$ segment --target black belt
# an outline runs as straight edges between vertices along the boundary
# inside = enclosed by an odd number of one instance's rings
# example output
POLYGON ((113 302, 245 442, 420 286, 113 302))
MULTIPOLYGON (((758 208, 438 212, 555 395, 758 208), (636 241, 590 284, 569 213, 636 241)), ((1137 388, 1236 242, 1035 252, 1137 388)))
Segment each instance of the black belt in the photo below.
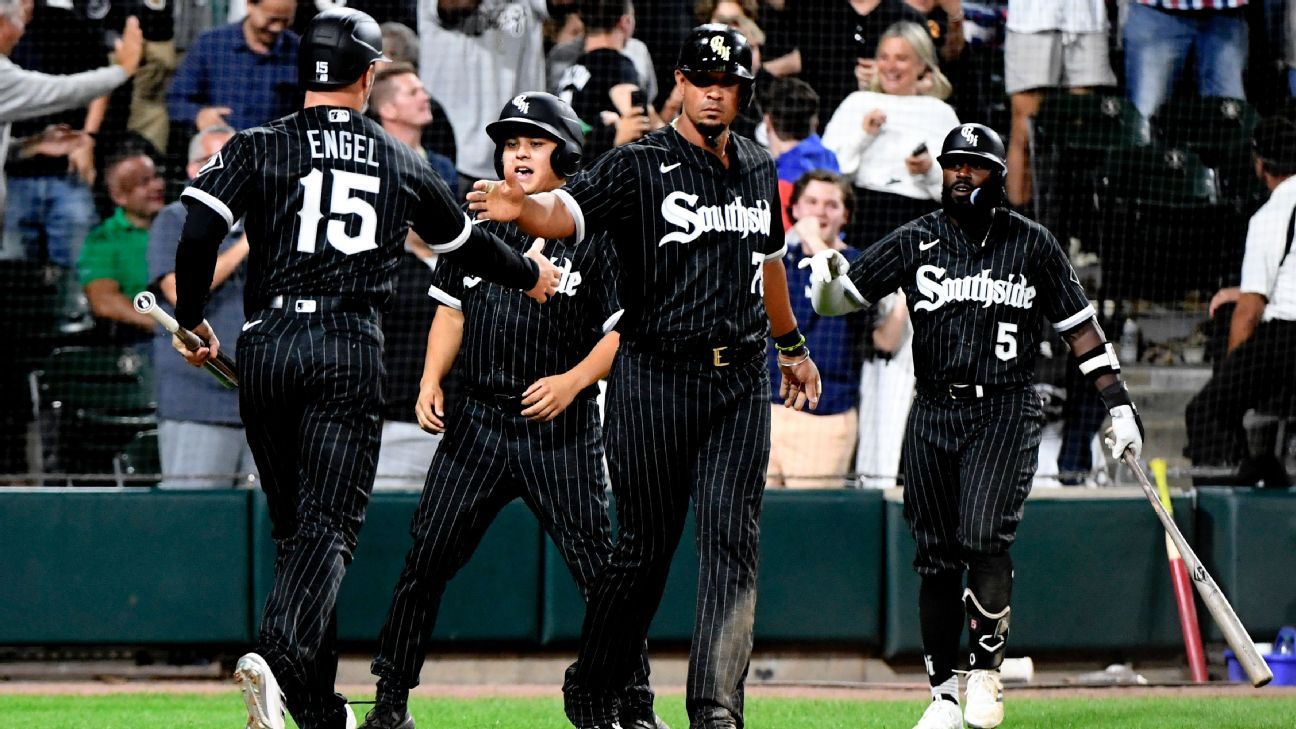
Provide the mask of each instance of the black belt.
POLYGON ((627 349, 632 352, 657 356, 679 361, 712 366, 718 368, 747 362, 758 357, 763 357, 767 348, 765 341, 715 346, 709 346, 700 344, 680 346, 676 345, 667 345, 657 341, 633 340, 626 343, 627 349))
POLYGON ((378 308, 369 300, 358 296, 336 295, 277 295, 267 300, 262 308, 298 313, 344 313, 375 314, 378 308))
POLYGON ((938 400, 943 399, 962 400, 983 398, 1008 392, 1019 391, 1026 389, 1026 385, 1012 384, 1000 384, 934 383, 919 386, 920 392, 927 397, 938 400))

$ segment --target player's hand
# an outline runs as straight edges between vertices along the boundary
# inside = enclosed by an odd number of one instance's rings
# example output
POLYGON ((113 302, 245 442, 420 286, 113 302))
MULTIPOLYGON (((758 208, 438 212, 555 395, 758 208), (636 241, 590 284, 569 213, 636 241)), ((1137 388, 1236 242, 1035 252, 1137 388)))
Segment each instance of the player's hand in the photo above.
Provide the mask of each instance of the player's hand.
POLYGON ((833 248, 820 252, 811 257, 802 259, 798 264, 798 268, 811 268, 811 283, 817 282, 829 283, 839 276, 844 275, 849 271, 850 264, 842 254, 833 248))
POLYGON ((779 394, 785 407, 802 410, 808 401, 811 410, 817 409, 821 391, 821 379, 816 365, 808 355, 789 358, 779 354, 778 364, 782 377, 779 394))
POLYGON ((1134 456, 1137 460, 1141 455, 1143 444, 1144 428, 1137 410, 1131 405, 1120 405, 1109 410, 1112 423, 1107 442, 1111 445, 1113 458, 1119 461, 1127 449, 1132 450, 1134 456))
POLYGON ((215 360, 219 352, 220 342, 208 322, 205 320, 192 329, 193 333, 203 339, 207 344, 195 350, 190 350, 177 336, 173 335, 172 340, 172 345, 192 366, 199 367, 206 362, 215 360))
POLYGON ((470 210, 476 212, 476 219, 509 222, 517 219, 521 214, 526 194, 512 172, 506 172, 504 181, 490 181, 480 180, 474 183, 473 188, 466 196, 470 210))
POLYGON ((906 158, 905 163, 909 174, 916 176, 922 176, 927 174, 932 168, 933 160, 928 152, 924 152, 916 156, 910 156, 906 158))
POLYGON ((862 124, 865 133, 871 136, 875 136, 879 134, 886 122, 887 118, 886 113, 881 109, 874 109, 865 114, 862 124))
POLYGON ((522 405, 527 406, 520 414, 535 422, 547 422, 553 420, 571 404, 580 389, 575 381, 564 374, 541 378, 529 386, 523 393, 522 405))
POLYGON ((114 42, 114 51, 116 63, 123 69, 128 77, 133 76, 138 70, 143 58, 144 41, 138 18, 129 16, 123 29, 122 36, 114 42))
POLYGON ((420 383, 420 390, 415 402, 415 412, 418 424, 424 431, 434 434, 440 434, 445 432, 445 399, 444 392, 439 382, 424 381, 420 383))
POLYGON ((225 117, 233 112, 230 107, 205 107, 200 110, 196 116, 195 121, 195 127, 200 131, 213 126, 224 125, 228 124, 225 117))
POLYGON ((526 292, 529 297, 542 304, 546 302, 550 296, 555 294, 561 279, 561 270, 550 261, 543 253, 545 242, 544 238, 538 238, 524 256, 536 262, 539 270, 539 274, 536 284, 526 292))

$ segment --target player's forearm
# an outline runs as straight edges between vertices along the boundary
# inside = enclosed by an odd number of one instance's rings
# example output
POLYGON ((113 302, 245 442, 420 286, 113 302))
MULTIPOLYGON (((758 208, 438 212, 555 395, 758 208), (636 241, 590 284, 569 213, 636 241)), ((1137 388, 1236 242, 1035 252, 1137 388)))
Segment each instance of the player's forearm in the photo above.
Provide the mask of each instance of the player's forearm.
POLYGON ((1230 323, 1228 343, 1228 352, 1231 353, 1251 337, 1261 320, 1266 303, 1264 297, 1254 293, 1240 293, 1230 323))
POLYGON ((555 240, 569 237, 577 232, 575 220, 566 206, 559 197, 551 193, 540 193, 533 195, 528 195, 523 203, 521 213, 515 222, 518 227, 529 235, 555 240))
POLYGON ((797 328, 797 321, 791 307, 786 272, 782 260, 777 259, 763 263, 764 291, 764 303, 771 326, 771 332, 774 337, 782 336, 797 328))
MULTIPOLYGON (((1117 360, 1114 347, 1107 341, 1104 333, 1095 319, 1090 320, 1064 335, 1069 347, 1078 360, 1081 371, 1092 383, 1102 396, 1109 409, 1113 406, 1113 397, 1120 398, 1119 393, 1125 393, 1125 385, 1119 373, 1120 366, 1117 360)), ((1128 399, 1128 394, 1123 394, 1124 399, 1128 399)))
POLYGON ((214 276, 218 248, 229 228, 223 219, 207 205, 184 198, 188 213, 177 249, 175 268, 176 300, 176 318, 181 327, 192 329, 203 321, 203 310, 208 299, 214 276))
POLYGON ((469 273, 506 287, 526 291, 536 285, 539 277, 539 270, 536 264, 503 241, 480 226, 470 226, 468 241, 454 250, 440 252, 469 273))
POLYGON ((618 332, 613 331, 608 333, 591 349, 590 353, 566 374, 576 382, 578 390, 583 390, 609 375, 620 341, 618 332))
POLYGON ((450 371, 461 347, 463 330, 463 313, 444 305, 438 308, 429 332, 422 380, 422 384, 441 384, 450 371))

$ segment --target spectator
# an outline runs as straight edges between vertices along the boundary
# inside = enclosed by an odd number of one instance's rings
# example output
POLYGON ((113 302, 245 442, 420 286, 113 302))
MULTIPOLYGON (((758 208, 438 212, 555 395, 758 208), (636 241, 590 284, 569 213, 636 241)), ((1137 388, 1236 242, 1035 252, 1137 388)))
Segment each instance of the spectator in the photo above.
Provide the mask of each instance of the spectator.
POLYGON ((923 16, 900 0, 806 0, 794 8, 803 21, 791 25, 791 52, 779 58, 766 61, 767 70, 777 76, 799 75, 813 87, 820 96, 822 115, 830 118, 845 98, 854 91, 867 88, 872 77, 879 41, 885 30, 901 20, 921 25, 925 23, 923 16))
POLYGON ((795 78, 774 80, 768 93, 764 121, 769 142, 768 147, 777 164, 780 199, 785 230, 791 228, 793 222, 789 212, 793 185, 803 174, 816 169, 839 172, 839 165, 836 155, 824 147, 818 133, 818 96, 808 84, 795 78))
MULTIPOLYGON (((547 76, 550 89, 556 94, 561 91, 560 83, 565 73, 585 51, 586 28, 578 12, 571 14, 579 30, 575 36, 556 44, 546 55, 547 76)), ((638 86, 645 91, 647 100, 651 103, 657 96, 659 89, 656 71, 652 57, 646 45, 638 38, 628 37, 621 51, 633 63, 638 74, 638 86)))
MULTIPOLYGON (((381 319, 385 342, 384 352, 383 426, 374 488, 399 488, 419 485, 425 476, 441 439, 441 434, 430 434, 419 427, 415 411, 430 330, 438 305, 428 293, 437 259, 430 247, 411 229, 407 234, 404 252, 398 261, 395 282, 394 307, 381 319)), ((412 66, 397 61, 377 72, 370 98, 369 111, 389 134, 424 155, 437 173, 452 187, 458 184, 458 174, 449 158, 424 149, 421 144, 423 128, 432 121, 429 98, 412 66)), ((443 389, 453 389, 446 383, 443 389)))
MULTIPOLYGON (((10 60, 9 56, 25 31, 26 23, 33 11, 32 0, 0 0, 0 160, 9 160, 11 122, 84 106, 122 84, 138 70, 142 52, 143 40, 138 21, 132 18, 127 21, 121 39, 115 43, 116 65, 68 76, 57 76, 24 70, 10 60)), ((15 154, 20 158, 34 155, 65 156, 85 144, 80 133, 57 127, 23 139, 15 154)), ((0 257, 11 258, 23 257, 23 252, 10 247, 6 239, 0 257)), ((0 211, 7 209, 5 177, 0 173, 0 211)))
MULTIPOLYGON (((851 457, 856 447, 860 344, 868 329, 869 320, 863 312, 843 317, 822 317, 815 315, 809 298, 811 269, 799 266, 802 260, 833 247, 852 262, 861 252, 845 245, 841 236, 853 209, 853 193, 849 182, 841 175, 825 170, 813 170, 800 177, 793 186, 791 212, 795 224, 787 237, 787 252, 783 259, 787 272, 791 303, 809 347, 819 367, 822 389, 817 409, 802 411, 784 407, 775 383, 772 395, 771 447, 766 481, 769 487, 820 488, 841 486, 849 471, 851 457), (805 443, 815 443, 815 448, 806 448, 805 443)), ((769 358, 770 371, 777 375, 776 351, 771 347, 769 358)))
POLYGON ((1253 144, 1255 172, 1270 192, 1270 199, 1250 218, 1239 287, 1220 290, 1209 304, 1212 317, 1223 304, 1235 304, 1228 335, 1228 352, 1207 384, 1186 407, 1188 438, 1187 452, 1195 466, 1237 466, 1237 481, 1253 485, 1262 479, 1267 487, 1286 487, 1289 480, 1281 462, 1273 454, 1251 459, 1242 420, 1247 411, 1284 396, 1290 398, 1296 377, 1296 256, 1292 252, 1293 231, 1296 227, 1296 120, 1289 113, 1262 120, 1255 133, 1253 144))
POLYGON ((381 25, 383 40, 384 55, 395 63, 405 62, 417 69, 419 48, 419 40, 417 34, 408 26, 395 22, 388 22, 381 25))
MULTIPOLYGON (((433 152, 446 158, 453 167, 457 152, 453 129, 442 106, 434 98, 428 97, 432 122, 424 126, 421 146, 429 152, 433 152)), ((417 36, 409 26, 396 22, 388 22, 381 25, 384 42, 384 55, 396 63, 405 62, 412 66, 416 75, 418 67, 419 41, 417 36)), ((447 181, 453 191, 458 185, 457 172, 455 177, 447 181)))
POLYGON ((546 14, 546 0, 418 0, 420 50, 419 72, 429 93, 443 103, 459 144, 457 160, 461 190, 467 190, 475 180, 494 178, 494 143, 480 131, 498 116, 498 112, 511 98, 525 91, 545 88, 542 27, 546 14))
POLYGON ((881 299, 873 309, 875 317, 860 376, 859 444, 855 464, 860 486, 866 488, 887 488, 896 486, 904 438, 904 428, 913 399, 916 381, 914 373, 912 347, 912 330, 905 295, 901 290, 881 299))
POLYGON ((403 62, 395 62, 385 66, 376 74, 369 101, 368 114, 382 125, 387 132, 410 147, 420 152, 445 183, 453 189, 458 183, 458 177, 453 161, 441 154, 425 149, 422 145, 424 129, 433 122, 431 100, 413 66, 403 62))
POLYGON ((1245 15, 1246 0, 1208 0, 1204 2, 1185 3, 1180 0, 1131 0, 1123 32, 1127 91, 1131 100, 1145 118, 1149 119, 1170 96, 1188 56, 1193 53, 1197 77, 1197 91, 1200 96, 1245 98, 1242 79, 1248 53, 1248 27, 1245 15))
POLYGON ((192 124, 198 130, 224 124, 239 130, 259 125, 288 114, 300 106, 302 95, 298 85, 296 61, 299 37, 288 28, 296 8, 296 0, 249 0, 246 17, 242 21, 217 27, 200 35, 176 71, 168 96, 168 109, 172 123, 192 124))
MULTIPOLYGON (((9 189, 4 230, 7 248, 24 251, 29 260, 48 260, 66 268, 73 268, 86 233, 98 221, 90 189, 96 176, 94 149, 109 97, 102 96, 85 105, 13 123, 12 134, 18 138, 38 136, 49 127, 62 127, 75 134, 76 144, 69 154, 47 155, 38 153, 7 161, 4 172, 9 189)), ((102 66, 108 54, 97 26, 71 8, 53 5, 43 0, 34 6, 31 22, 9 57, 16 63, 31 71, 61 75, 85 72, 102 66)))
POLYGON ((660 122, 654 123, 655 110, 645 101, 642 105, 631 102, 636 91, 647 98, 642 86, 639 71, 624 50, 636 27, 632 0, 582 0, 580 10, 585 29, 584 52, 564 71, 557 84, 557 96, 570 105, 579 117, 590 129, 585 140, 584 155, 587 160, 592 160, 605 151, 637 140, 660 122))
POLYGON ((849 237, 864 247, 880 239, 895 228, 936 208, 941 198, 942 170, 934 162, 931 150, 939 150, 949 129, 959 124, 955 111, 942 100, 950 94, 950 84, 938 67, 931 39, 923 26, 906 22, 887 28, 877 48, 877 73, 870 79, 869 90, 854 92, 845 100, 829 122, 824 134, 823 145, 837 154, 842 173, 851 177, 857 190, 859 215, 849 237))
POLYGON ((152 333, 154 325, 152 318, 134 311, 132 297, 147 287, 150 281, 147 253, 150 226, 164 204, 163 180, 158 176, 152 158, 140 151, 127 151, 109 161, 105 167, 106 185, 112 202, 117 206, 114 215, 89 231, 78 261, 78 273, 92 312, 99 321, 109 325, 108 333, 115 338, 130 341, 137 339, 140 331, 152 333), (118 325, 129 325, 131 329, 123 328, 118 325))
POLYGON ((966 39, 963 32, 964 16, 962 8, 962 0, 905 0, 906 4, 924 16, 926 26, 942 61, 949 64, 960 58, 966 47, 966 39))
POLYGON ((1093 87, 1115 85, 1116 80, 1109 61, 1108 25, 1105 0, 1086 0, 1082 2, 1058 3, 1053 0, 1010 0, 1008 6, 1007 32, 1004 52, 1006 92, 1011 96, 1012 128, 1008 146, 1006 188, 1009 203, 1020 208, 1032 199, 1033 189, 1029 158, 1029 121, 1037 113, 1046 88, 1065 87, 1072 93, 1089 93, 1093 87))
MULTIPOLYGON (((225 488, 238 484, 235 475, 256 472, 239 415, 237 394, 226 389, 204 372, 190 366, 172 350, 171 335, 157 327, 153 342, 154 362, 157 385, 158 440, 162 474, 161 488, 225 488)), ((243 323, 243 297, 249 244, 240 224, 221 242, 206 313, 209 322, 221 331, 236 331, 243 323)), ((175 301, 175 258, 186 215, 185 205, 177 200, 159 211, 148 234, 148 279, 154 282, 167 309, 173 309, 175 301)), ((187 178, 193 179, 235 133, 227 126, 213 126, 195 135, 188 148, 187 178)), ((221 350, 237 357, 234 341, 222 342, 221 350)))

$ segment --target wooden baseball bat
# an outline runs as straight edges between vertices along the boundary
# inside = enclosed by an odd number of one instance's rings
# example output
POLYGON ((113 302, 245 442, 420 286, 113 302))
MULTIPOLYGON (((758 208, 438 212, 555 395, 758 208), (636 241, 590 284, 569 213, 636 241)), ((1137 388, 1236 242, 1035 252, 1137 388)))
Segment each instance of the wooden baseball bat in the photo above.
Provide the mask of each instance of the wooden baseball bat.
POLYGON ((1204 602, 1254 687, 1262 687, 1274 678, 1271 670, 1256 648, 1245 628, 1222 591, 1204 567, 1161 502, 1137 459, 1131 451, 1127 450, 1122 454, 1122 459, 1139 482, 1166 532, 1179 552, 1190 576, 1204 602))
MULTIPOLYGON (((1168 533, 1165 539, 1172 581, 1191 679, 1198 684, 1208 682, 1208 677, 1195 602, 1188 573, 1181 554, 1168 533)), ((1151 461, 1149 465, 1156 483, 1159 499, 1168 514, 1173 518, 1173 507, 1166 480, 1166 461, 1158 458, 1151 461)))
MULTIPOLYGON (((168 332, 177 337, 188 349, 195 350, 208 344, 202 338, 186 328, 180 327, 177 321, 157 304, 155 296, 151 292, 143 291, 136 295, 133 302, 135 310, 154 319, 168 332)), ((221 350, 215 359, 204 363, 202 367, 227 389, 237 389, 238 383, 234 360, 221 350)))

